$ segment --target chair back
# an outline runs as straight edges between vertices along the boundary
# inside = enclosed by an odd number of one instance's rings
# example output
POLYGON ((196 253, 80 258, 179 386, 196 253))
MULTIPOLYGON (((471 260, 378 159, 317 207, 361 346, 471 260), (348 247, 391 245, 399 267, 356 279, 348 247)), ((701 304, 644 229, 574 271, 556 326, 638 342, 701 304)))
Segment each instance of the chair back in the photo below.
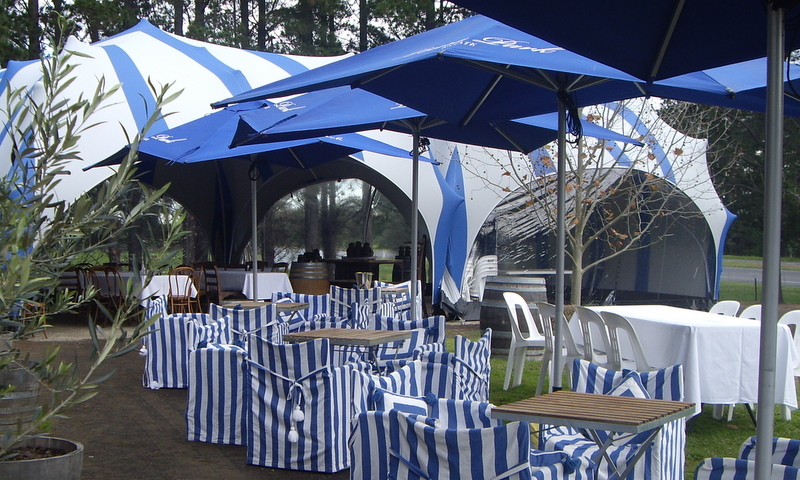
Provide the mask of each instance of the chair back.
POLYGON ((602 365, 609 367, 611 366, 611 345, 606 325, 599 313, 586 307, 576 306, 576 312, 580 323, 583 340, 583 347, 584 359, 602 365))
MULTIPOLYGON (((214 319, 225 317, 230 317, 230 327, 232 335, 231 341, 234 343, 245 344, 248 335, 256 335, 265 338, 270 337, 270 334, 260 331, 264 328, 278 323, 277 307, 273 304, 269 304, 253 309, 223 307, 212 303, 209 307, 209 315, 214 319)), ((277 343, 283 343, 281 334, 280 339, 274 336, 270 339, 277 343)))
POLYGON ((761 320, 761 304, 756 304, 746 307, 739 315, 740 318, 750 319, 757 320, 761 320))
POLYGON ((200 313, 200 306, 197 298, 192 298, 192 294, 198 290, 195 281, 195 271, 193 267, 187 266, 180 266, 171 270, 168 277, 169 289, 168 301, 169 300, 170 313, 200 313))
MULTIPOLYGON (((566 356, 572 359, 582 357, 584 352, 579 347, 572 334, 566 319, 562 316, 559 320, 561 324, 561 329, 563 346, 566 351, 566 356)), ((556 320, 556 307, 552 304, 544 302, 536 302, 537 308, 541 316, 543 329, 548 328, 551 330, 551 334, 544 333, 545 338, 549 337, 554 338, 554 334, 553 327, 556 320), (544 325, 546 319, 550 319, 551 323, 547 326, 544 325)))
POLYGON ((309 303, 309 308, 300 310, 296 313, 305 320, 311 320, 313 316, 323 315, 330 316, 330 306, 331 308, 330 294, 319 295, 295 293, 291 292, 273 292, 272 299, 273 302, 287 298, 296 303, 309 303))
MULTIPOLYGON (((792 333, 793 338, 796 349, 800 352, 800 310, 792 310, 781 316, 778 323, 780 324, 787 325, 792 333)), ((800 364, 794 368, 794 376, 800 376, 800 364)))
POLYGON ((397 410, 390 410, 384 414, 387 421, 385 432, 397 432, 388 438, 390 459, 388 478, 424 478, 433 480, 458 478, 463 480, 499 478, 508 479, 531 479, 530 456, 530 427, 528 422, 512 422, 498 427, 467 429, 451 429, 437 428, 397 410), (487 445, 497 446, 502 444, 502 448, 493 448, 490 462, 486 460, 485 449, 487 445))
POLYGON ((528 304, 522 296, 515 292, 504 292, 503 295, 507 308, 513 337, 518 340, 545 340, 543 333, 538 328, 528 304), (520 326, 520 322, 518 316, 518 310, 522 311, 525 328, 528 333, 524 334, 520 326))
POLYGON ((620 370, 624 367, 624 360, 623 351, 628 351, 627 346, 631 349, 636 370, 641 371, 647 371, 651 368, 646 358, 644 351, 634 328, 626 318, 618 314, 610 312, 601 312, 601 316, 605 322, 608 332, 611 346, 611 367, 620 370), (627 345, 621 342, 622 338, 621 333, 624 333, 627 337, 627 345))
POLYGON ((446 336, 445 328, 446 326, 446 317, 442 315, 431 316, 422 318, 417 320, 401 320, 379 314, 375 314, 374 328, 380 330, 412 330, 421 328, 425 328, 425 335, 423 343, 427 344, 436 343, 444 344, 446 336))
POLYGON ((737 316, 740 306, 740 302, 733 300, 727 300, 723 301, 720 301, 714 304, 708 312, 722 315, 733 316, 737 316))
POLYGON ((370 289, 346 288, 335 286, 331 286, 329 291, 331 303, 331 314, 335 317, 344 318, 349 317, 351 305, 355 303, 368 306, 371 313, 377 312, 381 302, 381 291, 380 287, 374 287, 370 289))

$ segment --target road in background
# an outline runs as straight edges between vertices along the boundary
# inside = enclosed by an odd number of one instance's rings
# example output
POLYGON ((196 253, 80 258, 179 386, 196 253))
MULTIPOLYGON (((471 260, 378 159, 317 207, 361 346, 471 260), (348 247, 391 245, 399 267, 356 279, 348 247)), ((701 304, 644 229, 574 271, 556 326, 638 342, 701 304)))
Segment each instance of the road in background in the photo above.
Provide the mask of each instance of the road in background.
MULTIPOLYGON (((748 283, 752 285, 756 281, 761 286, 762 278, 761 261, 752 261, 753 268, 741 267, 723 267, 721 281, 726 282, 748 283)), ((785 287, 800 287, 800 271, 796 270, 789 270, 783 269, 781 273, 781 284, 785 287)))

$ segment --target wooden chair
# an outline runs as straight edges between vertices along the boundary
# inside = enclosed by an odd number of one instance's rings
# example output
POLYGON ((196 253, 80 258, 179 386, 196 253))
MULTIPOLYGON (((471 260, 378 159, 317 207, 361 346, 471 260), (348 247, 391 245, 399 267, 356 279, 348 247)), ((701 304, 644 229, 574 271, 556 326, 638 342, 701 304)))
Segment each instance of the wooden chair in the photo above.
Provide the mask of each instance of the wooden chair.
POLYGON ((195 282, 195 269, 189 266, 180 266, 173 269, 169 275, 169 291, 168 300, 170 313, 201 313, 201 306, 197 297, 192 297, 192 292, 197 292, 197 288, 195 282))

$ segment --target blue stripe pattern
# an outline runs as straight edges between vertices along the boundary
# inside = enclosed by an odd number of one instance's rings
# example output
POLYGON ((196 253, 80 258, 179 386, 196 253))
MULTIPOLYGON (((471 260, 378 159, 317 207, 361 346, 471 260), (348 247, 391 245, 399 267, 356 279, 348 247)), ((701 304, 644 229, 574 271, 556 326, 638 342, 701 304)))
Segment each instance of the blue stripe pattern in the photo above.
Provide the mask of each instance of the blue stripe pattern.
POLYGON ((366 370, 370 367, 364 363, 352 363, 332 368, 330 344, 326 338, 303 343, 282 345, 265 344, 264 364, 248 361, 251 374, 248 416, 247 463, 275 468, 332 473, 349 467, 349 453, 347 449, 351 403, 351 375, 354 370, 366 370))
MULTIPOLYGON (((659 480, 681 480, 684 476, 685 450, 685 419, 680 419, 665 425, 628 476, 628 480, 644 478, 659 480)), ((576 359, 573 363, 573 391, 598 394, 608 394, 623 380, 629 371, 615 371, 607 369, 582 359, 576 359)), ((577 430, 567 427, 543 428, 540 434, 540 446, 549 451, 564 451, 574 456, 593 458, 599 449, 596 443, 583 435, 577 430)), ((681 364, 662 369, 648 372, 638 372, 642 384, 650 397, 668 400, 683 401, 683 377, 681 364)), ((621 440, 613 443, 608 450, 608 454, 616 466, 621 469, 634 456, 639 445, 621 440)), ((604 479, 611 475, 611 468, 604 460, 600 465, 597 478, 604 479)))
MULTIPOLYGON (((756 480, 755 469, 755 462, 751 460, 747 460, 731 458, 714 457, 704 459, 697 467, 694 475, 695 480, 756 480)), ((800 480, 800 469, 787 465, 773 464, 772 469, 772 473, 768 480, 800 480)))
POLYGON ((370 289, 344 288, 336 286, 331 286, 329 291, 331 300, 331 312, 334 317, 343 318, 350 316, 349 312, 353 303, 361 305, 368 305, 371 313, 377 312, 380 306, 381 300, 381 290, 378 286, 370 289))
POLYGON ((330 314, 330 294, 319 295, 303 294, 288 292, 273 292, 272 301, 275 302, 287 298, 294 302, 301 303, 308 303, 309 307, 305 309, 297 311, 297 316, 302 317, 303 320, 308 320, 317 315, 324 315, 326 316, 330 314))
MULTIPOLYGON (((774 437, 772 443, 772 460, 773 464, 780 464, 800 468, 800 440, 787 438, 774 437)), ((756 437, 752 436, 743 443, 740 449, 739 458, 745 460, 755 460, 756 437)))
POLYGON ((244 445, 247 418, 243 409, 248 403, 245 398, 249 390, 245 386, 245 380, 249 375, 246 371, 246 363, 247 353, 243 348, 232 345, 210 344, 206 347, 194 350, 189 353, 189 374, 188 397, 186 410, 187 440, 221 444, 244 445))
POLYGON ((232 334, 231 342, 228 343, 246 342, 246 337, 250 334, 265 336, 260 330, 268 326, 278 323, 277 306, 269 304, 261 307, 251 309, 239 308, 229 308, 220 306, 212 303, 209 307, 209 313, 212 318, 230 317, 230 327, 232 334))

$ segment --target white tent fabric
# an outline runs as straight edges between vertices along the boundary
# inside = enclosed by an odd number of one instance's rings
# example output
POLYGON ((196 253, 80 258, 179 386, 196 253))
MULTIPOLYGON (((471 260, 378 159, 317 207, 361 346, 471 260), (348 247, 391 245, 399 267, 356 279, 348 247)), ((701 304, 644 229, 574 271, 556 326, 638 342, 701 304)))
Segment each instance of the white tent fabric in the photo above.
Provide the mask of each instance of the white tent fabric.
MULTIPOLYGON (((110 168, 82 169, 117 152, 141 126, 153 110, 154 100, 147 82, 158 86, 174 82, 173 92, 182 91, 181 95, 164 109, 171 114, 153 127, 152 132, 173 127, 211 112, 210 103, 298 72, 334 61, 340 57, 303 57, 247 51, 209 44, 166 33, 143 20, 135 27, 112 38, 89 45, 70 38, 66 48, 86 56, 74 56, 76 81, 64 94, 67 99, 89 94, 95 89, 98 78, 104 77, 107 85, 121 84, 121 89, 110 99, 108 107, 99 112, 97 119, 104 122, 83 135, 78 145, 83 159, 70 167, 71 175, 61 181, 58 192, 60 198, 68 202, 110 175, 110 168)), ((420 191, 424 196, 419 209, 421 224, 431 243, 432 278, 435 292, 447 281, 448 298, 466 290, 464 282, 471 275, 467 268, 470 250, 487 218, 516 186, 497 161, 508 162, 511 157, 505 152, 467 145, 433 140, 430 147, 432 156, 439 164, 421 163, 420 168, 420 191)), ((703 154, 706 142, 682 138, 684 154, 676 157, 670 146, 680 134, 661 126, 657 131, 651 113, 640 123, 631 112, 617 130, 630 135, 634 130, 651 143, 654 156, 652 161, 662 165, 661 174, 677 184, 696 204, 713 234, 715 254, 719 256, 730 216, 721 203, 710 182, 703 154)), ((273 171, 273 176, 258 185, 258 211, 265 211, 281 197, 314 181, 356 177, 373 184, 405 214, 410 212, 411 162, 389 161, 382 154, 365 153, 305 172, 294 169, 285 172, 273 171)), ((11 62, 0 78, 0 122, 7 124, 6 97, 11 89, 24 88, 33 91, 41 76, 39 62, 11 62)), ((232 226, 235 239, 231 252, 241 251, 249 236, 250 195, 232 199, 236 216, 232 226)), ((385 131, 373 131, 366 135, 409 151, 411 142, 408 135, 385 131)), ((7 171, 10 167, 11 137, 5 128, 0 133, 0 170, 7 171)), ((195 215, 213 215, 213 207, 184 205, 195 215)), ((530 163, 527 157, 513 155, 517 162, 530 163)), ((197 219, 207 229, 214 222, 197 219)), ((708 260, 711 265, 719 265, 718 257, 708 260)), ((605 158, 610 161, 612 151, 605 158)))
MULTIPOLYGON (((147 82, 157 87, 171 83, 170 93, 182 92, 178 98, 165 107, 166 118, 152 127, 153 132, 177 126, 212 112, 210 103, 270 81, 276 80, 336 60, 342 57, 306 57, 263 53, 209 44, 166 33, 142 19, 138 25, 114 37, 89 45, 70 37, 64 49, 80 53, 70 59, 76 66, 73 73, 77 79, 64 93, 64 98, 76 98, 81 94, 88 97, 95 89, 99 78, 104 77, 107 88, 120 83, 122 87, 93 118, 104 123, 85 132, 80 140, 79 149, 83 160, 70 167, 70 182, 63 182, 58 192, 62 200, 70 201, 109 176, 110 168, 98 168, 84 172, 81 168, 107 158, 129 143, 129 139, 142 127, 154 108, 154 98, 147 82)), ((6 109, 8 92, 18 88, 31 88, 42 78, 39 62, 11 62, 0 81, 0 118, 8 116, 6 109)), ((0 132, 0 171, 6 171, 10 168, 11 137, 5 129, 0 132)))

